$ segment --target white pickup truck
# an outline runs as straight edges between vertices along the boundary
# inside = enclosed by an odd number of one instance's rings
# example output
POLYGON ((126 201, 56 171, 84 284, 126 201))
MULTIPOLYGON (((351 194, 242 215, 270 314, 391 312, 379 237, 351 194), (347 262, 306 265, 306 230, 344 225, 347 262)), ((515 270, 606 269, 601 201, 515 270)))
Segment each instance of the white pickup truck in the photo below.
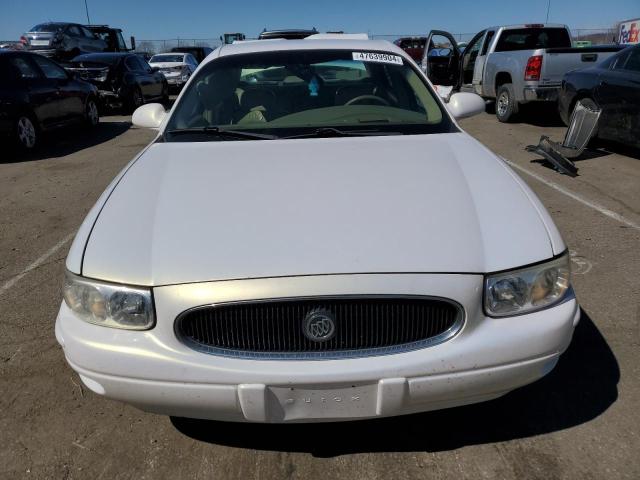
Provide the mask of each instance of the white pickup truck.
POLYGON ((490 27, 476 34, 461 52, 454 38, 450 33, 438 30, 431 31, 428 37, 421 67, 434 84, 452 86, 457 90, 474 92, 487 99, 496 99, 496 115, 501 122, 508 122, 517 115, 521 104, 533 101, 556 101, 564 74, 572 70, 588 67, 609 57, 622 48, 616 45, 584 48, 572 48, 572 36, 567 26, 555 24, 526 24, 520 25, 490 27))

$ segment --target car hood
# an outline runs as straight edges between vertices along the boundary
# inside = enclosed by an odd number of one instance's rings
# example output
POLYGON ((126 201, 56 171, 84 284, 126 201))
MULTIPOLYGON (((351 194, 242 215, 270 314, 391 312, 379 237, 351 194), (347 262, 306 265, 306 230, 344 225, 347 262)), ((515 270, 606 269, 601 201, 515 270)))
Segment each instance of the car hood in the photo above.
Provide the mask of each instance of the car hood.
POLYGON ((139 285, 159 285, 231 279, 350 273, 449 272, 480 273, 516 267, 553 257, 554 253, 547 223, 537 201, 506 164, 465 133, 427 135, 260 141, 221 141, 189 143, 157 143, 148 148, 120 180, 103 207, 85 247, 82 274, 92 278, 139 285))

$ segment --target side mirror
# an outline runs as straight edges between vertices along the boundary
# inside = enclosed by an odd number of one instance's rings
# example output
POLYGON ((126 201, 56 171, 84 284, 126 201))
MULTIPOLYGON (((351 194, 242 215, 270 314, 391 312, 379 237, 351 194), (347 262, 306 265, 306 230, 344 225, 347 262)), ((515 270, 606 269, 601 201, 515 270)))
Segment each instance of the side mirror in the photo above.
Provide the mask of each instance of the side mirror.
POLYGON ((448 111, 457 119, 467 118, 481 113, 485 111, 485 102, 483 98, 473 93, 461 92, 459 93, 454 93, 446 104, 448 111))
POLYGON ((132 123, 136 126, 146 128, 159 128, 166 115, 166 112, 162 104, 156 103, 150 103, 137 108, 134 112, 132 118, 132 123))
POLYGON ((131 50, 134 51, 136 50, 136 44, 135 37, 133 36, 130 37, 131 50))

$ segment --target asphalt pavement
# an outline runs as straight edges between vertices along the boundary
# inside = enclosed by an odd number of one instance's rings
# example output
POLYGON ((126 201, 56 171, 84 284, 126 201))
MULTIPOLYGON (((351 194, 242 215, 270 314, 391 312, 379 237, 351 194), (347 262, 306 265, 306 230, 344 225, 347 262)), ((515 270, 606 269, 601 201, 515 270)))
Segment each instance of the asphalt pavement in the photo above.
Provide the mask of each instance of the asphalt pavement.
MULTIPOLYGON (((577 163, 580 176, 574 179, 559 174, 523 148, 545 134, 560 141, 566 131, 552 111, 530 111, 526 123, 503 125, 488 113, 462 122, 463 127, 496 153, 504 157, 544 202, 570 247, 576 292, 584 313, 572 343, 555 370, 544 379, 492 402, 435 412, 388 419, 320 425, 267 425, 233 424, 175 419, 141 412, 132 407, 101 398, 85 388, 66 363, 54 336, 54 320, 60 304, 64 262, 73 234, 109 181, 155 136, 152 131, 130 127, 130 117, 106 116, 95 131, 58 132, 36 154, 25 156, 0 148, 0 433, 0 478, 136 478, 219 478, 480 479, 639 479, 640 471, 640 154, 612 144, 586 153, 577 163)), ((494 214, 501 215, 500 203, 495 204, 494 214)), ((518 222, 519 218, 504 218, 505 222, 518 222)))

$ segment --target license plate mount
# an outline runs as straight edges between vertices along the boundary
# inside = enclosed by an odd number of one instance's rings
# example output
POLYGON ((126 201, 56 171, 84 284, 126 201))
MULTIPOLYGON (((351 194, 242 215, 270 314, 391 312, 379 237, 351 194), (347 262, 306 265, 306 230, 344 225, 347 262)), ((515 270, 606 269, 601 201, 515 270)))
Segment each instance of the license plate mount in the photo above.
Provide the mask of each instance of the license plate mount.
POLYGON ((308 386, 298 387, 269 387, 270 392, 275 396, 282 411, 283 420, 314 419, 331 419, 372 417, 376 415, 377 399, 377 384, 370 384, 366 385, 356 385, 329 387, 325 386, 319 387, 308 386))

